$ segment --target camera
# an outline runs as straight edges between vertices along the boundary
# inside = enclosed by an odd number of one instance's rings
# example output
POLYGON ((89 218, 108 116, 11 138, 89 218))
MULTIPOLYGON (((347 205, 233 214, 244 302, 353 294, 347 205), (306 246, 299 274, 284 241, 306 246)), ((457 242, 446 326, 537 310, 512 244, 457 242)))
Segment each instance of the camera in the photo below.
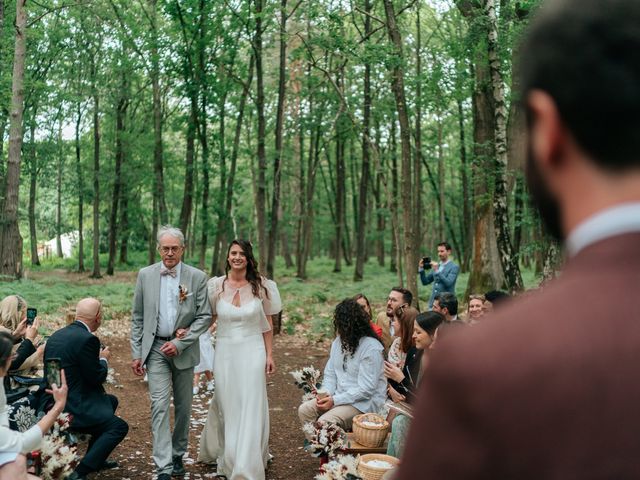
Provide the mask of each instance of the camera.
POLYGON ((432 268, 431 267, 431 258, 427 256, 422 258, 423 266, 423 268, 428 269, 432 268))
POLYGON ((37 315, 37 310, 38 309, 29 307, 30 308, 27 308, 26 316, 27 320, 27 325, 32 325, 37 315))

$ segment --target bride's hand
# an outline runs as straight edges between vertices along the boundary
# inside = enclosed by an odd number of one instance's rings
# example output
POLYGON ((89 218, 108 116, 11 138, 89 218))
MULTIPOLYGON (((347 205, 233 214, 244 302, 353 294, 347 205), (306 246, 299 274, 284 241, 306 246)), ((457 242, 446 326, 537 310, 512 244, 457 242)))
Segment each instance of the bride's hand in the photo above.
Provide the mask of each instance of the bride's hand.
POLYGON ((271 375, 271 374, 275 373, 276 368, 272 356, 268 356, 266 360, 266 366, 265 370, 267 375, 271 375))

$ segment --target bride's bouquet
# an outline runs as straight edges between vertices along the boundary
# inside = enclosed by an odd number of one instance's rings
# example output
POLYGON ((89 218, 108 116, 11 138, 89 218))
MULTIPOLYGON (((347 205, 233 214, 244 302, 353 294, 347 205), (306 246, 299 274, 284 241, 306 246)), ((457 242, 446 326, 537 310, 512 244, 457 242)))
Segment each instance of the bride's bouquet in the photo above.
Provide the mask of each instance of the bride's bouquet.
POLYGON ((317 421, 307 423, 302 427, 303 431, 312 439, 309 441, 305 439, 305 449, 315 457, 321 457, 334 458, 338 451, 343 450, 346 445, 347 434, 341 427, 336 424, 328 422, 317 421))
POLYGON ((295 370, 289 373, 293 376, 295 385, 299 388, 303 390, 304 393, 302 399, 303 402, 314 398, 317 396, 317 391, 321 385, 320 378, 321 374, 319 370, 312 366, 308 366, 299 370, 295 370))
POLYGON ((362 480, 357 471, 358 459, 351 455, 341 455, 335 459, 321 466, 319 474, 315 476, 315 480, 362 480))

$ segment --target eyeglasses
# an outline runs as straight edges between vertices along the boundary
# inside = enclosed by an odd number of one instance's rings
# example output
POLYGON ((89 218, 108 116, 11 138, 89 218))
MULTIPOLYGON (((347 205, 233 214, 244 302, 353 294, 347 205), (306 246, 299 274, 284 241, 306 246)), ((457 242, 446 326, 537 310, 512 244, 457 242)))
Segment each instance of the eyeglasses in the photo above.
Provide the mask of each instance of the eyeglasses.
POLYGON ((159 251, 163 254, 173 253, 177 253, 182 250, 183 246, 175 246, 171 247, 161 246, 163 247, 159 247, 159 251))

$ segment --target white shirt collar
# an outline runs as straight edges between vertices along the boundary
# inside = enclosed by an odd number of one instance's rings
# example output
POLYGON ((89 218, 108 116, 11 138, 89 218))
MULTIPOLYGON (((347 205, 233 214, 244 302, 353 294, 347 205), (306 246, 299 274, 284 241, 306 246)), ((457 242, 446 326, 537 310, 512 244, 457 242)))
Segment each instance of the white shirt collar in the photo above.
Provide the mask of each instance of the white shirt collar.
POLYGON ((80 323, 82 325, 91 333, 92 333, 88 325, 84 322, 82 320, 76 319, 76 322, 80 323))
POLYGON ((574 256, 584 248, 603 239, 627 233, 636 232, 640 232, 640 202, 631 202, 614 206, 600 211, 588 218, 571 231, 565 243, 566 249, 569 256, 574 256))

